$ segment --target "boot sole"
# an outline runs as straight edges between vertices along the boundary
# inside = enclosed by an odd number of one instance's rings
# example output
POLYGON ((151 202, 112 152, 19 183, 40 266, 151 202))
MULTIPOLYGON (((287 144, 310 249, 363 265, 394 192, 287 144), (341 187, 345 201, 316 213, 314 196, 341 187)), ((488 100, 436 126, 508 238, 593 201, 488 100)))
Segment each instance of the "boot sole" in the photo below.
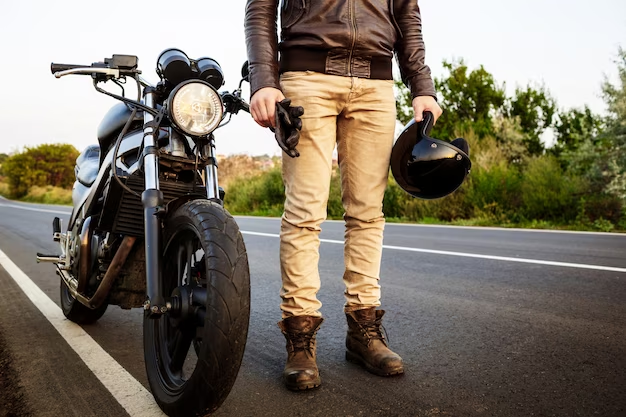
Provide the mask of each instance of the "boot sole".
POLYGON ((303 391, 313 389, 319 387, 321 384, 321 378, 319 378, 311 382, 303 384, 290 384, 285 381, 285 384, 288 389, 292 391, 303 391))
POLYGON ((388 371, 381 370, 371 365, 358 355, 353 353, 349 351, 346 351, 346 360, 352 363, 360 365, 363 367, 369 372, 378 376, 383 376, 383 377, 400 375, 404 373, 403 367, 388 371))

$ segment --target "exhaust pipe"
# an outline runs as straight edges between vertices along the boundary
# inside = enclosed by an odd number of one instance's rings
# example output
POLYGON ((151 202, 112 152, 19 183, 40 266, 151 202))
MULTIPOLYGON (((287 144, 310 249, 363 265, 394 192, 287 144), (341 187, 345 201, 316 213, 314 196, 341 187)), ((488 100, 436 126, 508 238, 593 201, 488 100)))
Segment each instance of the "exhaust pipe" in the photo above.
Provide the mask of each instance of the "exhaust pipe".
POLYGON ((111 289, 135 243, 137 237, 125 236, 113 258, 105 275, 92 298, 88 298, 78 292, 77 288, 79 284, 77 279, 72 277, 68 272, 62 269, 57 264, 57 271, 66 284, 72 296, 82 304, 92 309, 96 309, 102 305, 106 299, 111 289))

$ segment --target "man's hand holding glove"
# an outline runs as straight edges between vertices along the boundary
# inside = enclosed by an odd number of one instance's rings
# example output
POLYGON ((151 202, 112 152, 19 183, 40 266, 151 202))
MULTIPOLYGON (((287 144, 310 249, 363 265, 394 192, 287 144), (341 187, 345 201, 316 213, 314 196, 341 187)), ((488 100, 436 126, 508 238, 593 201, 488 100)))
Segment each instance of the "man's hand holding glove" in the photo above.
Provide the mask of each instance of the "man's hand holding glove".
POLYGON ((285 99, 276 103, 275 122, 275 128, 269 128, 275 133, 275 137, 280 148, 288 155, 293 158, 300 155, 296 148, 298 144, 300 135, 300 131, 302 127, 302 122, 300 118, 304 113, 303 107, 299 106, 291 106, 291 99, 285 99))

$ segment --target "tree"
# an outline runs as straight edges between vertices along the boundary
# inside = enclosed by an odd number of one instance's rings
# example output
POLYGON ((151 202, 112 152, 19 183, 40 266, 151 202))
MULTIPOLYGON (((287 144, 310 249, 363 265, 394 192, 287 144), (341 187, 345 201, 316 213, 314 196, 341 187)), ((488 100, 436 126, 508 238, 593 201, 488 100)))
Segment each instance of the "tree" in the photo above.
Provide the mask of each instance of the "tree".
POLYGON ((74 181, 74 165, 79 153, 71 144, 44 144, 34 147, 26 147, 24 151, 10 156, 2 165, 3 171, 8 180, 11 195, 18 198, 24 196, 32 186, 43 186, 50 185, 65 188, 70 188, 74 181))
POLYGON ((546 149, 541 141, 541 135, 546 129, 552 125, 554 115, 556 111, 556 102, 544 87, 534 88, 529 85, 525 88, 516 88, 514 97, 509 100, 507 112, 508 117, 517 118, 522 131, 527 136, 524 140, 529 153, 532 155, 540 155, 546 149))
POLYGON ((505 95, 504 86, 498 85, 491 74, 485 70, 483 66, 470 72, 462 59, 455 62, 444 61, 443 65, 449 75, 435 80, 436 88, 441 97, 440 104, 445 111, 436 124, 436 134, 443 138, 453 138, 458 130, 472 129, 480 137, 494 134, 493 123, 493 116, 500 112, 505 102, 505 95))
POLYGON ((607 168, 604 174, 608 181, 607 192, 623 200, 626 199, 626 50, 620 47, 618 51, 618 57, 616 61, 618 68, 618 82, 614 86, 607 78, 602 85, 603 97, 607 105, 609 116, 607 120, 607 128, 603 136, 608 148, 606 164, 607 168))
POLYGON ((404 126, 413 119, 412 97, 410 91, 401 80, 396 80, 395 83, 396 108, 397 120, 401 122, 404 126))
POLYGON ((564 150, 568 150, 572 151, 578 149, 583 142, 590 139, 594 142, 603 128, 604 122, 601 117, 592 113, 593 112, 586 105, 582 110, 578 109, 572 109, 558 113, 554 125, 556 143, 552 152, 558 155, 564 150))
POLYGON ((594 191, 607 193, 623 200, 626 199, 626 50, 620 48, 618 52, 618 59, 616 63, 618 67, 618 82, 614 85, 606 78, 602 86, 603 97, 607 105, 608 115, 603 122, 597 121, 594 117, 586 115, 577 117, 579 120, 574 119, 573 126, 582 125, 578 130, 588 133, 580 138, 564 136, 561 140, 575 145, 563 151, 563 156, 572 170, 586 177, 591 183, 594 191), (575 139, 581 139, 578 144, 575 139), (602 128, 597 128, 598 124, 602 128))
POLYGON ((4 153, 0 153, 0 176, 4 175, 3 174, 2 167, 2 165, 8 158, 10 156, 4 153))
MULTIPOLYGON (((448 71, 448 75, 434 80, 436 89, 439 94, 439 104, 444 110, 444 114, 438 120, 433 132, 434 136, 452 140, 457 133, 473 130, 480 138, 494 133, 492 118, 497 114, 500 113, 505 102, 505 96, 504 87, 497 84, 492 75, 485 70, 482 66, 478 69, 468 72, 468 68, 462 60, 450 62, 444 61, 443 66, 448 71)), ((404 125, 412 119, 412 98, 409 89, 400 81, 396 81, 396 100, 397 118, 404 125)))
POLYGON ((521 126, 518 117, 510 118, 499 115, 493 119, 494 127, 494 136, 501 150, 504 157, 511 163, 520 163, 528 157, 529 153, 526 144, 526 137, 521 126))

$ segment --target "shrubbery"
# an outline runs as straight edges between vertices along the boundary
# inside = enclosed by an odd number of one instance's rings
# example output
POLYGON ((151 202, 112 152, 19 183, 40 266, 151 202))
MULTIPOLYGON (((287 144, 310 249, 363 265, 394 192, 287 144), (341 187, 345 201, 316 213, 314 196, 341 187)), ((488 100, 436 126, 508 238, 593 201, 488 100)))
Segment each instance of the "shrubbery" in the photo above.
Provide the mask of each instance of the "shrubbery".
POLYGON ((9 196, 13 198, 22 198, 27 195, 30 189, 35 186, 43 187, 50 186, 65 188, 70 188, 74 181, 74 165, 79 153, 72 145, 64 144, 44 144, 34 147, 26 147, 24 151, 10 156, 2 163, 2 172, 9 186, 9 196))
MULTIPOLYGON (((522 163, 514 164, 493 158, 493 154, 502 154, 496 142, 491 140, 491 148, 476 146, 472 172, 462 187, 454 193, 444 198, 430 201, 417 199, 405 193, 390 176, 383 203, 383 210, 387 218, 393 221, 434 222, 450 222, 459 224, 544 227, 556 226, 607 231, 625 227, 619 223, 625 221, 622 204, 618 199, 607 194, 587 194, 589 184, 582 178, 567 173, 554 156, 532 157, 522 163)), ((250 177, 234 179, 226 191, 226 207, 231 213, 279 216, 282 212, 284 200, 284 188, 282 183, 280 165, 270 170, 250 177)), ((328 218, 339 219, 343 216, 339 170, 335 167, 331 182, 328 206, 328 218)))
POLYGON ((239 214, 245 214, 275 216, 281 216, 284 202, 284 188, 281 173, 281 168, 278 166, 267 171, 248 176, 241 176, 232 180, 226 190, 225 204, 227 209, 232 213, 239 214))

